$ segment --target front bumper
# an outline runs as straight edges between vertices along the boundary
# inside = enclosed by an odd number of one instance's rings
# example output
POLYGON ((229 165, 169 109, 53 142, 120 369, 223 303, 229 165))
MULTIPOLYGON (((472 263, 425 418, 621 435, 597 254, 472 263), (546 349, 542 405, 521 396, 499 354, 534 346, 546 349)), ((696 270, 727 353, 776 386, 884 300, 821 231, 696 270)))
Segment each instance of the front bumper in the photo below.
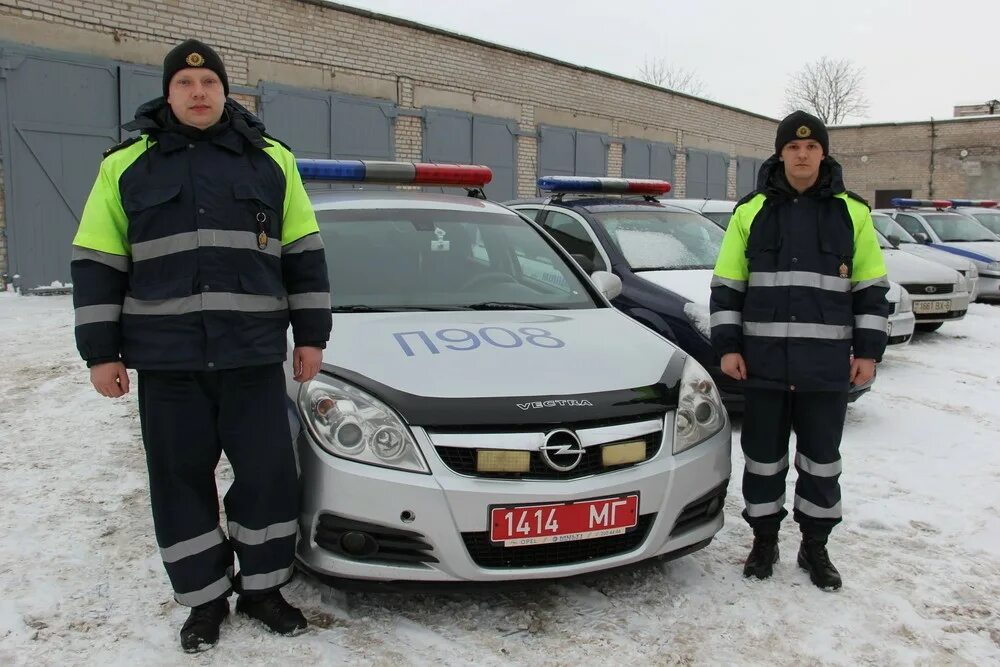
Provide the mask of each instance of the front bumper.
POLYGON ((914 332, 916 319, 912 311, 892 313, 888 320, 888 340, 887 344, 891 346, 904 344, 909 342, 912 338, 914 332))
POLYGON ((985 275, 980 273, 978 282, 977 293, 975 299, 977 301, 995 301, 1000 300, 1000 276, 985 275))
POLYGON ((488 479, 458 474, 448 468, 437 454, 427 432, 419 428, 411 429, 431 470, 429 475, 376 467, 334 457, 315 445, 304 430, 297 439, 303 489, 297 557, 306 570, 329 577, 375 581, 480 582, 567 577, 611 568, 678 551, 709 540, 723 527, 722 501, 730 474, 731 432, 729 424, 707 441, 679 455, 671 455, 672 417, 658 453, 648 461, 633 467, 577 479, 548 481, 488 479), (529 547, 506 547, 489 542, 489 506, 560 502, 615 496, 634 492, 639 493, 639 525, 624 535, 529 547), (406 556, 406 561, 382 562, 377 555, 361 558, 349 556, 330 542, 331 525, 362 526, 406 556))

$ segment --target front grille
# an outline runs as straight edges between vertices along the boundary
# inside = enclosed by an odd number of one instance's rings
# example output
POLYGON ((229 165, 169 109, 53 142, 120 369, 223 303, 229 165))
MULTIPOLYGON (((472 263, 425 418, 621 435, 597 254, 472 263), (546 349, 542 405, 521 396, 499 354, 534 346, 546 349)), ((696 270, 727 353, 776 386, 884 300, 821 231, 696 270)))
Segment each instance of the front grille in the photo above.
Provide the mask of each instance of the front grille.
POLYGON ((351 520, 331 514, 322 514, 319 518, 314 538, 318 546, 339 556, 361 561, 401 564, 437 563, 438 559, 431 554, 433 548, 420 533, 398 529, 370 523, 351 520), (364 554, 352 553, 345 549, 343 538, 347 533, 355 533, 368 536, 371 547, 364 554))
MULTIPOLYGON (((596 445, 585 448, 585 452, 578 466, 570 471, 564 472, 556 471, 547 466, 538 451, 531 451, 530 470, 524 473, 480 472, 476 470, 477 449, 458 447, 435 447, 438 454, 447 467, 460 474, 485 478, 529 480, 556 480, 571 479, 629 468, 641 462, 605 467, 602 462, 602 446, 617 444, 612 442, 603 445, 596 445)), ((642 439, 646 445, 645 460, 649 460, 659 452, 663 435, 661 430, 653 433, 627 439, 630 441, 642 439)))
POLYGON ((672 536, 679 534, 715 519, 723 510, 729 479, 708 493, 687 505, 679 515, 670 534, 672 536))
POLYGON ((527 546, 509 547, 491 542, 489 532, 463 533, 462 537, 471 558, 477 565, 487 568, 529 568, 573 564, 623 554, 638 548, 645 539, 657 515, 653 513, 640 516, 636 526, 624 534, 594 539, 527 546))
POLYGON ((916 284, 904 284, 903 287, 909 293, 916 296, 925 296, 931 294, 951 294, 954 290, 954 283, 940 284, 930 284, 918 283, 916 284), (933 291, 928 291, 927 288, 933 288, 933 291))
POLYGON ((936 321, 958 319, 962 317, 966 314, 966 310, 955 310, 944 313, 914 313, 915 320, 919 322, 923 320, 934 320, 936 321))

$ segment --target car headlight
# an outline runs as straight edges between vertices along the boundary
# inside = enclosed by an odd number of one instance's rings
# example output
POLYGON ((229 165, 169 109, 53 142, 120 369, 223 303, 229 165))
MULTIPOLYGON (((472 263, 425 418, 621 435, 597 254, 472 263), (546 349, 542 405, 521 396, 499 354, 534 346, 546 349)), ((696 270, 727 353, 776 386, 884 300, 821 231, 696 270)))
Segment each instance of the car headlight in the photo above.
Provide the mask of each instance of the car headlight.
POLYGON ((970 264, 970 268, 964 272, 965 277, 969 280, 975 280, 978 276, 978 269, 974 264, 970 264))
POLYGON ((912 312, 912 300, 910 296, 906 290, 901 290, 901 294, 900 299, 898 306, 898 312, 903 313, 912 312))
POLYGON ((996 261, 989 264, 988 263, 987 269, 993 271, 1000 271, 1000 261, 996 261))
POLYGON ((959 273, 953 289, 955 293, 961 292, 965 292, 969 290, 968 284, 964 276, 959 273))
POLYGON ((676 413, 673 446, 673 453, 677 454, 687 450, 706 440, 720 431, 726 425, 726 413, 719 393, 709 373, 692 357, 687 357, 682 374, 678 404, 676 413))
POLYGON ((430 471, 406 425, 390 408, 371 395, 339 379, 319 374, 315 379, 301 386, 298 397, 298 407, 309 433, 324 450, 336 456, 367 464, 425 473, 430 471))

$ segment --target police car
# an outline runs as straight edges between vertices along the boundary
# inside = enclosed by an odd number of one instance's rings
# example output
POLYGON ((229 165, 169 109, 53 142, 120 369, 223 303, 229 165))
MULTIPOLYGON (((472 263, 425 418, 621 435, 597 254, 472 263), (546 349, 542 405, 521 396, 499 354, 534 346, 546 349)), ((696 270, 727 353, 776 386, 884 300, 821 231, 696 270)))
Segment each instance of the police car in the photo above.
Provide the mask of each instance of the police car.
MULTIPOLYGON (((675 205, 672 200, 659 201, 657 197, 669 191, 671 186, 667 181, 589 177, 546 176, 538 179, 538 187, 549 197, 508 202, 508 206, 535 220, 565 248, 585 271, 610 271, 622 280, 622 292, 611 302, 626 314, 670 340, 692 355, 712 374, 728 409, 734 412, 742 411, 743 393, 741 384, 722 373, 718 358, 711 347, 709 305, 711 277, 724 233, 719 226, 701 215, 675 205)), ((870 389, 871 383, 851 389, 850 399, 855 400, 870 389)))
POLYGON ((364 185, 466 186, 475 196, 354 189, 313 194, 313 203, 328 260, 333 308, 333 333, 318 377, 300 386, 288 376, 288 392, 301 427, 296 439, 303 489, 298 560, 303 569, 327 577, 384 581, 475 582, 565 577, 631 563, 656 556, 676 557, 706 546, 723 525, 723 506, 730 470, 731 426, 711 377, 694 358, 613 308, 607 300, 620 290, 620 280, 605 272, 589 278, 537 225, 481 195, 492 174, 486 167, 300 159, 302 178, 364 185))
POLYGON ((971 300, 975 300, 978 290, 978 270, 972 261, 959 255, 918 242, 889 215, 874 210, 871 215, 877 232, 896 249, 909 254, 956 271, 964 277, 967 285, 971 300))
POLYGON ((1000 235, 1000 210, 995 210, 999 202, 992 200, 982 200, 950 199, 951 205, 951 210, 971 217, 995 234, 1000 235))
MULTIPOLYGON (((909 296, 916 330, 928 332, 937 330, 944 322, 960 320, 965 317, 970 300, 970 292, 964 276, 956 271, 897 249, 884 237, 876 231, 890 281, 900 284, 909 296)), ((893 330, 890 326, 890 339, 893 339, 893 330)))
POLYGON ((949 200, 924 200, 895 198, 891 201, 895 209, 880 209, 889 215, 917 241, 972 261, 977 267, 979 278, 977 300, 1000 300, 1000 237, 966 215, 947 210, 953 203, 949 200))
POLYGON ((737 202, 728 200, 710 199, 670 199, 671 204, 697 212, 713 221, 723 230, 727 229, 728 225, 736 206, 737 202))

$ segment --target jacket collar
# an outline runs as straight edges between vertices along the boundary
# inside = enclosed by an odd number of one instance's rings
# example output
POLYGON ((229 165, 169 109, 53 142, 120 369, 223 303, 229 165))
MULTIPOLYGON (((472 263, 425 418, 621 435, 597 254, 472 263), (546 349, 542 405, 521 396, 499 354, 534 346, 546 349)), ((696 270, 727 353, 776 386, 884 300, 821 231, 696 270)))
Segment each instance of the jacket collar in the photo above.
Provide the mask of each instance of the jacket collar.
MULTIPOLYGON (((758 174, 757 190, 774 199, 783 199, 792 198, 798 195, 797 191, 789 184, 785 175, 783 164, 776 153, 762 164, 758 174)), ((820 166, 820 173, 817 182, 808 190, 802 194, 807 197, 820 199, 829 198, 846 191, 843 180, 843 171, 841 165, 832 157, 826 156, 820 166)))
POLYGON ((121 126, 123 129, 131 131, 137 130, 158 142, 160 151, 171 152, 185 148, 192 140, 201 141, 210 141, 237 154, 243 154, 246 142, 261 149, 269 146, 263 137, 265 130, 263 122, 238 103, 231 99, 227 99, 224 108, 222 121, 213 127, 203 130, 186 126, 176 122, 164 97, 159 97, 142 105, 137 109, 134 120, 121 126))

